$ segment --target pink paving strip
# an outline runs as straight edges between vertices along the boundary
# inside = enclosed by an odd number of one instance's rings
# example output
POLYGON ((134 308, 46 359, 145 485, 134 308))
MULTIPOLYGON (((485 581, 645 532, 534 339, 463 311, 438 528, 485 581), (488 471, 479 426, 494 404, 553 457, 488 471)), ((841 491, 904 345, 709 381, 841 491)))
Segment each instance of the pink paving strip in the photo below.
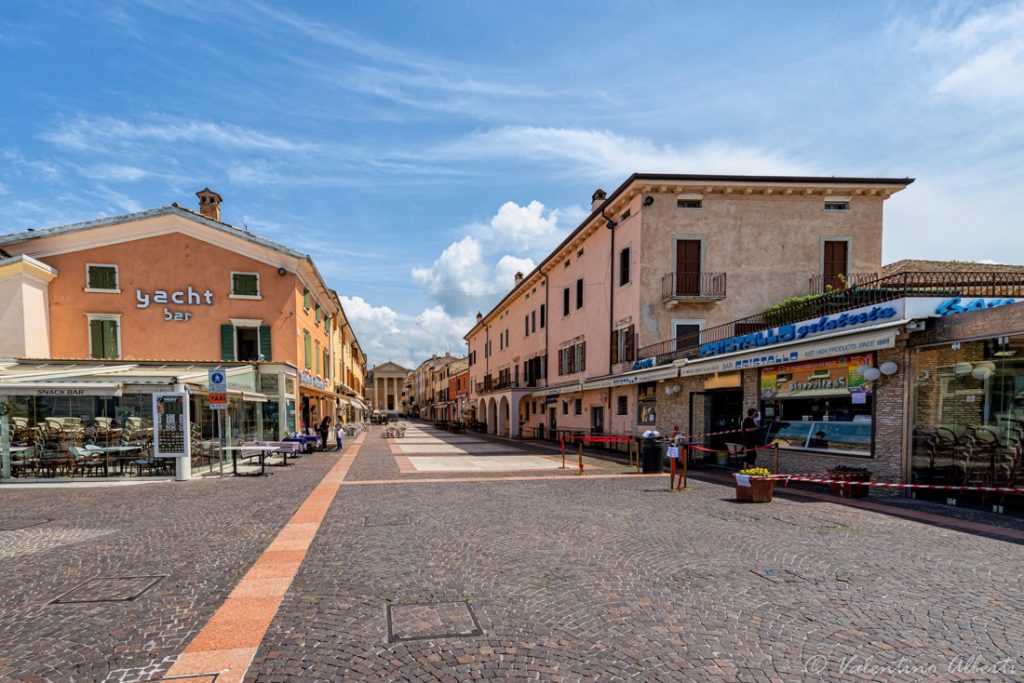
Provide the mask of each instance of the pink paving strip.
POLYGON ((365 480, 343 481, 342 486, 401 484, 482 482, 507 481, 528 481, 551 480, 582 481, 597 479, 624 478, 650 478, 667 477, 667 474, 646 474, 626 473, 624 474, 589 474, 582 476, 574 476, 570 474, 523 476, 468 477, 372 480, 365 480))
POLYGON ((182 678, 216 674, 218 683, 241 683, 252 661, 328 510, 366 436, 365 431, 318 484, 199 633, 189 644, 165 676, 182 678))

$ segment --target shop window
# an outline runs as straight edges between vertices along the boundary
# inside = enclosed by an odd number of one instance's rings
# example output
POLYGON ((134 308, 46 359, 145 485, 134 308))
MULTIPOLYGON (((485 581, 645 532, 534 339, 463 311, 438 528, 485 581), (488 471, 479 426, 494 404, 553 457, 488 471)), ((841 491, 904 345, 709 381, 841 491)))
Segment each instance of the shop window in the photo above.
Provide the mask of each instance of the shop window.
POLYGON ((115 359, 120 357, 120 343, 119 316, 98 316, 89 315, 90 357, 98 359, 115 359))
POLYGON ((231 272, 231 298, 260 298, 260 290, 259 275, 254 273, 231 272))
POLYGON ((86 291, 107 292, 119 292, 118 269, 117 265, 101 264, 87 264, 87 276, 86 291))
POLYGON ((651 382, 638 385, 638 424, 647 425, 651 425, 655 424, 656 420, 657 383, 651 382))
POLYGON ((617 396, 617 403, 616 416, 624 416, 628 415, 628 396, 617 396))

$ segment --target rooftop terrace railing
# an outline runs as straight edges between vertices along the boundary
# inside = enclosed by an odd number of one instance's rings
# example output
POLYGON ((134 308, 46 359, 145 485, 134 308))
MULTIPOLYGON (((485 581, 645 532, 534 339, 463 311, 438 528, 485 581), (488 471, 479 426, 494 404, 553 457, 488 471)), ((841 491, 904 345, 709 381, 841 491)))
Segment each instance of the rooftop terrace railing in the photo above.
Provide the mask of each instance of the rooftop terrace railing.
POLYGON ((958 272, 906 272, 878 278, 843 290, 831 292, 703 330, 697 335, 667 339, 639 349, 638 359, 655 357, 659 364, 682 358, 697 358, 701 345, 785 325, 908 297, 1024 297, 1024 271, 1008 271, 970 273, 958 272))

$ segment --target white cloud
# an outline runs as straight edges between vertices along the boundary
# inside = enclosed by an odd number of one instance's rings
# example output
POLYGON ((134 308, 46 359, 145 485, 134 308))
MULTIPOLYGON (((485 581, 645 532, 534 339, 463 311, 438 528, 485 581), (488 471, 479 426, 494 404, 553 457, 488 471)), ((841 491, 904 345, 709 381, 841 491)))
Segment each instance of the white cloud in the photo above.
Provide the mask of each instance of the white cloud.
POLYGON ((63 122, 53 129, 42 134, 42 139, 60 147, 76 151, 104 151, 114 147, 129 147, 144 143, 176 143, 187 142, 209 144, 217 147, 249 150, 294 152, 308 149, 308 145, 252 129, 234 125, 183 119, 168 119, 139 123, 106 116, 102 117, 79 116, 63 122))
POLYGON ((634 172, 671 172, 798 175, 811 172, 807 167, 778 153, 754 147, 747 147, 712 141, 684 150, 670 145, 658 145, 645 138, 625 136, 605 130, 518 126, 507 126, 472 134, 435 150, 439 155, 462 160, 505 158, 532 162, 546 161, 564 164, 572 171, 590 178, 622 177, 634 172))
POLYGON ((549 210, 545 216, 545 207, 541 202, 534 200, 525 206, 521 206, 509 200, 503 204, 487 226, 480 226, 484 238, 493 243, 503 243, 515 248, 531 251, 548 246, 553 246, 554 239, 558 234, 559 210, 549 210))
POLYGON ((133 182, 141 180, 151 175, 146 171, 133 166, 116 164, 99 164, 82 169, 82 174, 89 178, 111 182, 133 182))
POLYGON ((458 314, 466 314, 496 293, 497 286, 484 259, 484 252, 480 241, 471 235, 467 236, 449 245, 434 262, 431 267, 416 267, 412 269, 412 280, 423 287, 428 296, 442 305, 445 310, 458 314))
POLYGON ((440 306, 428 307, 415 316, 402 315, 387 306, 374 306, 362 298, 342 296, 341 301, 351 325, 370 361, 371 366, 390 360, 411 369, 433 354, 448 351, 457 356, 464 354, 465 344, 462 337, 472 326, 472 316, 452 317, 440 306))
POLYGON ((1024 2, 1010 2, 986 8, 961 20, 950 27, 937 26, 924 30, 917 46, 924 51, 934 53, 939 61, 942 74, 933 86, 935 92, 980 104, 1000 102, 1024 102, 1024 2))

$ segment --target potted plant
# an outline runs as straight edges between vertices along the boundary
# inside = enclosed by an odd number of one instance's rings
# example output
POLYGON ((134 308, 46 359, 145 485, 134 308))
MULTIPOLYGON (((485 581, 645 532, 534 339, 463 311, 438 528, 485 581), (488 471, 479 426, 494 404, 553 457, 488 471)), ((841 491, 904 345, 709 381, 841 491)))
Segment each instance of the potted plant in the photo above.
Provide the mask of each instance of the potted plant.
POLYGON ((871 471, 864 467, 839 464, 828 471, 830 479, 836 482, 830 484, 831 492, 838 495, 849 498, 859 498, 868 496, 870 487, 851 482, 867 482, 871 480, 871 471))
POLYGON ((771 502, 773 494, 775 480, 770 477, 770 471, 765 468, 747 468, 735 473, 736 498, 740 501, 759 503, 771 502))

